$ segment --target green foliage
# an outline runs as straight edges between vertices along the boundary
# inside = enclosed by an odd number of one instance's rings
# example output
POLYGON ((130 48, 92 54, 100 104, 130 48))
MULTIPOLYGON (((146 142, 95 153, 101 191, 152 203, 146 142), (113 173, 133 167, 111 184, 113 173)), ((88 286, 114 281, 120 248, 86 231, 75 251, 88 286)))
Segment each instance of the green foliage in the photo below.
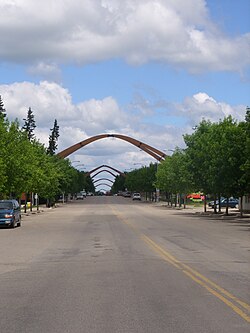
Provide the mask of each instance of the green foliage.
POLYGON ((191 175, 188 169, 188 159, 185 151, 181 150, 177 148, 172 156, 167 157, 165 160, 160 163, 158 168, 156 180, 156 185, 158 188, 167 192, 178 193, 187 193, 192 191, 194 187, 191 179, 191 175))
POLYGON ((57 120, 55 119, 53 127, 51 130, 51 133, 49 137, 49 145, 47 151, 48 154, 53 155, 54 155, 57 148, 57 143, 59 136, 59 127, 57 123, 57 120))
POLYGON ((86 181, 85 176, 80 175, 81 173, 72 167, 69 160, 60 158, 57 156, 48 155, 44 146, 32 137, 28 135, 26 131, 20 129, 18 120, 10 123, 2 117, 0 120, 0 134, 1 138, 0 143, 0 197, 14 197, 19 198, 22 193, 29 193, 31 192, 38 193, 39 197, 47 198, 53 200, 55 197, 63 192, 68 193, 73 193, 77 191, 79 187, 84 188, 86 181), (82 184, 80 179, 82 176, 82 184))
POLYGON ((244 192, 249 194, 250 192, 250 108, 248 107, 247 106, 246 113, 245 122, 241 122, 239 125, 241 129, 244 134, 245 140, 245 149, 244 154, 245 158, 240 168, 243 173, 242 172, 241 177, 239 180, 239 184, 243 189, 244 187, 244 192))
MULTIPOLYGON (((184 193, 196 191, 213 194, 217 193, 226 196, 240 196, 250 193, 250 109, 246 108, 245 120, 239 123, 230 117, 225 118, 217 123, 203 120, 197 127, 194 133, 190 135, 184 135, 186 146, 185 150, 176 149, 173 155, 160 163, 128 172, 125 179, 121 176, 117 176, 111 191, 115 193, 126 188, 130 191, 141 192, 154 192, 156 187, 167 192, 178 193, 184 193)), ((89 192, 94 192, 95 187, 90 177, 72 167, 68 159, 62 159, 55 155, 59 133, 59 128, 56 119, 50 137, 48 150, 34 138, 35 125, 34 116, 30 107, 24 126, 20 130, 18 121, 8 122, 2 100, 0 95, 0 197, 19 197, 24 192, 36 192, 41 197, 52 199, 62 193, 75 193, 85 189, 89 192)))
POLYGON ((196 190, 201 190, 207 193, 216 193, 221 194, 227 197, 235 195, 241 195, 246 193, 246 181, 242 181, 245 177, 243 165, 246 165, 247 158, 247 143, 248 141, 244 125, 238 124, 232 117, 228 117, 217 123, 213 123, 203 120, 192 135, 185 135, 184 139, 187 146, 186 153, 188 157, 188 168, 193 182, 195 186, 196 190))
POLYGON ((1 95, 0 96, 0 121, 2 119, 3 120, 6 116, 6 111, 4 107, 4 103, 3 103, 1 95))
POLYGON ((120 191, 125 191, 125 177, 122 175, 117 175, 111 189, 111 193, 114 194, 118 193, 120 191))
POLYGON ((136 170, 134 170, 126 174, 125 185, 125 186, 129 191, 140 192, 153 192, 155 189, 154 183, 156 179, 157 164, 151 164, 149 165, 151 166, 147 167, 146 166, 136 170))
POLYGON ((34 131, 35 127, 36 129, 35 121, 34 117, 33 112, 29 106, 29 108, 27 114, 27 118, 22 120, 26 121, 25 122, 22 128, 26 133, 29 140, 30 141, 35 138, 34 131))
POLYGON ((6 145, 7 137, 6 139, 7 131, 7 126, 5 122, 4 121, 3 117, 1 118, 0 119, 0 139, 1 137, 0 144, 0 193, 4 192, 5 190, 7 178, 6 173, 7 169, 6 164, 6 160, 7 152, 6 145))
POLYGON ((95 187, 93 183, 92 178, 88 175, 85 174, 84 177, 85 175, 85 184, 84 186, 86 187, 84 187, 87 192, 91 192, 94 193, 95 191, 95 187))

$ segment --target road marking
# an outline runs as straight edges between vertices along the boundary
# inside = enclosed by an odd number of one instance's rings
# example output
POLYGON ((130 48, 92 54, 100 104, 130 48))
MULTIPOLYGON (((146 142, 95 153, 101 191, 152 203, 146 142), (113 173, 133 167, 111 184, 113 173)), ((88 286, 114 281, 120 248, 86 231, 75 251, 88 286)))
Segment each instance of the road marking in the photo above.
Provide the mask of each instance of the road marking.
POLYGON ((246 321, 250 323, 250 316, 244 310, 250 311, 250 305, 243 301, 239 299, 235 296, 206 277, 194 269, 187 265, 183 263, 166 250, 156 243, 150 238, 144 234, 140 233, 138 229, 130 222, 128 220, 121 216, 120 212, 116 211, 112 206, 112 210, 117 217, 118 217, 120 221, 127 225, 139 235, 139 237, 165 261, 172 265, 176 268, 180 270, 187 276, 195 282, 204 288, 220 300, 229 307, 246 321), (244 309, 239 308, 238 305, 244 309))
POLYGON ((168 252, 145 235, 143 233, 140 238, 145 241, 148 245, 166 261, 182 271, 186 275, 194 281, 203 287, 223 302, 232 309, 245 320, 250 323, 250 316, 237 306, 225 297, 224 298, 223 294, 240 305, 245 309, 249 311, 250 307, 248 304, 240 300, 236 297, 207 278, 203 275, 198 272, 187 265, 181 262, 174 257, 168 252), (213 290, 212 285, 214 288, 213 290))

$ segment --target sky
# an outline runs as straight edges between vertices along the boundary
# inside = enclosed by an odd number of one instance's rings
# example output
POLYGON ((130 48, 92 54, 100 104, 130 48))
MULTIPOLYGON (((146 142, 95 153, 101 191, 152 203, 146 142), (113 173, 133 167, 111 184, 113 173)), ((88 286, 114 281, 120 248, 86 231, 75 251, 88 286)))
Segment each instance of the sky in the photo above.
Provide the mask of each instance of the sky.
MULTIPOLYGON (((250 96, 250 0, 83 0, 0 0, 0 92, 9 120, 18 118, 21 126, 30 106, 33 112, 36 123, 35 136, 41 142, 48 146, 48 136, 56 118, 59 126, 58 152, 72 145, 95 135, 109 133, 126 135, 148 144, 170 155, 176 147, 186 147, 182 135, 192 133, 194 127, 203 119, 216 122, 229 115, 240 121, 244 119, 250 96)), ((151 156, 125 141, 113 138, 107 138, 87 145, 68 157, 79 170, 88 171, 104 164, 122 171, 126 171, 156 162, 151 156)), ((110 174, 102 173, 98 177, 113 179, 110 174)))

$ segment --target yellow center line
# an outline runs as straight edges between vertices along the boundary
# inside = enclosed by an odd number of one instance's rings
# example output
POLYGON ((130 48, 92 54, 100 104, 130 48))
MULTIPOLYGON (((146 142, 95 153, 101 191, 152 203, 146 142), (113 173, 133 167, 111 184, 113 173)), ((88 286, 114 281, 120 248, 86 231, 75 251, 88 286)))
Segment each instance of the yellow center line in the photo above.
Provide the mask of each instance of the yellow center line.
POLYGON ((209 284, 214 288, 216 289, 229 298, 230 298, 247 310, 250 311, 250 305, 240 300, 236 297, 206 277, 200 273, 189 266, 181 262, 171 255, 170 253, 163 249, 157 244, 151 240, 151 239, 144 235, 153 246, 159 251, 163 252, 165 256, 167 256, 170 260, 176 264, 178 264, 178 268, 187 270, 188 271, 194 275, 195 275, 204 281, 209 284))
POLYGON ((144 235, 141 235, 141 239, 143 239, 146 243, 150 245, 152 249, 156 252, 168 262, 173 265, 177 268, 183 270, 181 271, 194 281, 200 285, 205 288, 212 294, 218 298, 228 306, 232 309, 245 320, 250 323, 250 316, 223 296, 223 294, 225 295, 239 304, 247 310, 249 310, 250 306, 246 303, 241 301, 236 297, 231 294, 227 291, 217 285, 210 280, 187 265, 182 263, 171 255, 164 249, 162 248, 148 237, 144 235), (216 289, 212 289, 209 284, 215 288, 216 289), (193 271, 196 274, 192 274, 193 271), (200 279, 197 277, 199 275, 200 279))
POLYGON ((122 217, 120 213, 112 208, 114 214, 118 217, 120 221, 127 225, 137 233, 141 239, 159 255, 160 255, 162 259, 175 267, 183 272, 188 277, 211 293, 213 295, 219 299, 245 320, 250 323, 250 316, 231 301, 233 301, 238 304, 243 308, 248 311, 250 311, 250 305, 234 296, 226 290, 215 283, 197 271, 186 264, 183 263, 155 242, 150 238, 144 234, 140 233, 138 229, 130 222, 122 217))

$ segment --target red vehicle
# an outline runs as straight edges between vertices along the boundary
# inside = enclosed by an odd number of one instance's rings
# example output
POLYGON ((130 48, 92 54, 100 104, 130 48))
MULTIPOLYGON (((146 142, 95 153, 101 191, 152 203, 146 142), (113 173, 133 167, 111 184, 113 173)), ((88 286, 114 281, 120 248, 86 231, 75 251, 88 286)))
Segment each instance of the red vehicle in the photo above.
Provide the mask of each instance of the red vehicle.
POLYGON ((188 197, 191 201, 196 202, 202 202, 204 200, 204 196, 203 193, 194 193, 187 195, 187 199, 188 197))

